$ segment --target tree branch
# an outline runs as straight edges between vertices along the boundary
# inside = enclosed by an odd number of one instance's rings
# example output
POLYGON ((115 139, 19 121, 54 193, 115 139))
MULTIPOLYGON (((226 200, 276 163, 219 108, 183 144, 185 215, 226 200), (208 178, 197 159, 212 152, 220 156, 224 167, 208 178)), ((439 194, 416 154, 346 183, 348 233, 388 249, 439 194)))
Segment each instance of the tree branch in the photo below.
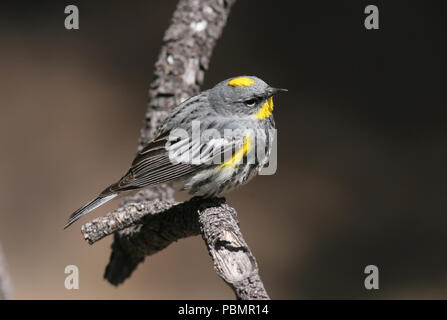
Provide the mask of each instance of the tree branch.
POLYGON ((112 255, 105 272, 105 277, 110 283, 117 285, 123 282, 145 258, 162 250, 172 243, 180 239, 201 234, 206 244, 210 255, 213 259, 215 270, 234 291, 239 299, 269 299, 259 276, 257 263, 242 235, 238 223, 236 210, 226 204, 224 198, 215 198, 207 199, 195 197, 188 201, 183 203, 156 200, 137 203, 130 203, 106 215, 83 225, 80 230, 90 245, 115 232, 115 240, 112 246, 112 255), (116 236, 121 231, 118 242, 116 236))
MULTIPOLYGON (((91 244, 114 232, 114 240, 109 264, 106 268, 104 277, 115 286, 122 283, 146 257, 166 248, 169 244, 182 238, 200 234, 206 243, 216 271, 234 291, 238 299, 269 299, 258 273, 258 266, 240 231, 236 211, 225 203, 225 199, 219 198, 206 199, 196 197, 184 203, 176 203, 173 197, 174 191, 171 185, 164 184, 154 188, 147 188, 133 196, 124 199, 120 208, 105 216, 83 225, 81 229, 85 239, 91 244)), ((149 101, 144 125, 142 129, 138 150, 142 149, 153 137, 157 128, 166 117, 170 110, 187 98, 197 94, 202 83, 216 42, 220 36, 232 6, 236 0, 180 0, 174 13, 171 24, 165 34, 161 51, 155 66, 155 76, 149 91, 149 101)))
POLYGON ((270 299, 259 276, 257 263, 255 259, 243 237, 239 227, 236 210, 229 206, 222 201, 219 205, 216 203, 204 210, 199 212, 199 221, 202 237, 207 245, 209 253, 213 260, 215 270, 224 281, 234 290, 235 294, 238 299, 251 300, 270 299))

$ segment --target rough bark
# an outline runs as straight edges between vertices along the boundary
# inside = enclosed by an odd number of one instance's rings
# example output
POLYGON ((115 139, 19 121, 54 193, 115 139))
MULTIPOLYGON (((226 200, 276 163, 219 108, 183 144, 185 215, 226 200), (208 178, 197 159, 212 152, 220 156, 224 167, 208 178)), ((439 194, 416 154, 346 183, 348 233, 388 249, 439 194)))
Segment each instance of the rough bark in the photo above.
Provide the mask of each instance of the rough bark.
POLYGON ((178 203, 157 200, 134 203, 130 203, 106 215, 83 225, 81 229, 85 239, 92 244, 113 233, 115 234, 115 240, 112 246, 112 255, 105 272, 105 278, 111 283, 115 285, 122 283, 145 258, 165 248, 171 243, 183 238, 201 234, 206 244, 214 263, 215 270, 234 291, 239 299, 269 299, 259 276, 257 263, 242 235, 238 223, 236 210, 227 205, 224 198, 217 198, 205 199, 196 197, 184 203, 178 203), (120 234, 118 242, 116 234, 120 234))
MULTIPOLYGON (((81 229, 85 239, 91 244, 114 232, 111 257, 104 276, 110 282, 115 285, 122 283, 146 257, 166 248, 172 242, 185 237, 201 234, 213 260, 216 271, 234 291, 238 299, 269 299, 258 273, 257 264, 245 241, 239 228, 236 211, 225 203, 225 199, 217 198, 209 199, 195 198, 183 203, 175 203, 173 196, 174 190, 168 183, 154 188, 147 188, 133 196, 124 199, 119 209, 84 225, 81 229)), ((236 0, 180 0, 174 13, 171 24, 164 35, 162 48, 155 66, 154 79, 150 87, 148 107, 138 147, 139 151, 153 138, 156 130, 172 108, 187 98, 198 93, 208 67, 213 49, 226 23, 230 9, 236 0)))

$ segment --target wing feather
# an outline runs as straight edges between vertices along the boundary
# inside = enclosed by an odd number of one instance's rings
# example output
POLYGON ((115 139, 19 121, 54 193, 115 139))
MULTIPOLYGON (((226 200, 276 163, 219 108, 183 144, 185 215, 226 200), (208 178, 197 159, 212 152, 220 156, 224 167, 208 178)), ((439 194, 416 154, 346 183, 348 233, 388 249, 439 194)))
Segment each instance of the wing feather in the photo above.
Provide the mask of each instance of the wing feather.
POLYGON ((198 143, 189 139, 170 139, 169 134, 165 134, 155 139, 139 152, 132 163, 131 167, 127 172, 120 180, 103 191, 102 195, 128 190, 137 189, 171 181, 180 178, 186 177, 195 173, 205 167, 211 166, 231 158, 232 154, 243 145, 243 138, 235 139, 216 138, 202 143, 198 143))

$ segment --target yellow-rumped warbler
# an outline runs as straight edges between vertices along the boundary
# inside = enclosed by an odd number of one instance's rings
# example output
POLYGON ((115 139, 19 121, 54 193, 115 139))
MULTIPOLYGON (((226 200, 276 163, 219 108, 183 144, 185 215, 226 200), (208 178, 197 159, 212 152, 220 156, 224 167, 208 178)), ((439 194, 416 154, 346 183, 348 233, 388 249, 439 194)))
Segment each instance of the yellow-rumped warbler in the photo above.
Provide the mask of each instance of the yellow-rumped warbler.
POLYGON ((82 216, 114 198, 123 191, 136 190, 146 187, 180 179, 183 181, 183 189, 192 194, 208 197, 221 194, 247 182, 258 173, 268 162, 273 140, 274 120, 272 115, 273 107, 273 95, 278 92, 288 90, 269 87, 263 80, 253 76, 242 76, 224 80, 211 89, 190 98, 174 108, 160 127, 154 139, 138 153, 130 168, 120 180, 107 188, 95 199, 73 213, 66 224, 65 229, 82 216))

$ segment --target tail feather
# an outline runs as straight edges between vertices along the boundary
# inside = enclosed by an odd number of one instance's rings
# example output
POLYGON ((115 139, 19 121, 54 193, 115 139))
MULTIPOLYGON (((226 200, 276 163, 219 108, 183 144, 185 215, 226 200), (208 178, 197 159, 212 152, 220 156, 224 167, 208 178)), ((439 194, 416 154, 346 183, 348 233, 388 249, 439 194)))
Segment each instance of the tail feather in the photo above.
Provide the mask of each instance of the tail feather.
POLYGON ((70 216, 68 221, 64 228, 65 229, 68 227, 84 215, 95 209, 114 198, 119 194, 116 193, 111 193, 113 194, 103 195, 105 196, 100 196, 90 202, 77 210, 70 216))

